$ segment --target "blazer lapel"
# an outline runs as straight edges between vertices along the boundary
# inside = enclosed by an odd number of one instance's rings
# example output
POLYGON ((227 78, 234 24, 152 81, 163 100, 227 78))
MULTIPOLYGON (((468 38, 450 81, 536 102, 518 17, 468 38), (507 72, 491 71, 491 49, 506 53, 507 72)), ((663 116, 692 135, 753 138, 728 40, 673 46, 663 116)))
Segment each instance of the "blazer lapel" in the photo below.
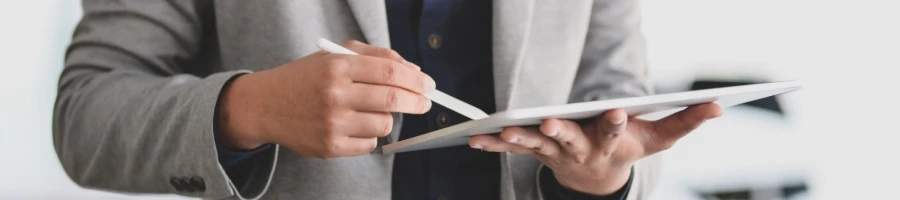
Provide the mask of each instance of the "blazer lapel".
MULTIPOLYGON (((516 107, 515 101, 520 101, 512 97, 515 91, 515 83, 519 77, 526 45, 529 35, 534 9, 534 0, 494 1, 493 11, 493 64, 494 87, 496 106, 498 112, 516 107)), ((522 194, 523 191, 531 191, 528 187, 534 185, 527 180, 532 176, 522 177, 517 177, 513 175, 526 175, 532 173, 518 171, 535 171, 537 164, 526 156, 518 156, 511 153, 501 153, 501 199, 517 199, 517 196, 533 196, 533 194, 522 194)))
POLYGON ((384 1, 370 0, 347 0, 350 9, 367 43, 373 45, 383 47, 390 47, 389 33, 388 29, 387 20, 386 9, 384 1))
POLYGON ((501 111, 509 109, 509 105, 513 104, 510 100, 515 88, 515 82, 518 76, 523 58, 525 44, 528 39, 531 23, 530 24, 534 9, 534 0, 517 0, 515 1, 494 1, 493 8, 493 57, 494 55, 493 66, 494 86, 496 106, 497 110, 501 111))

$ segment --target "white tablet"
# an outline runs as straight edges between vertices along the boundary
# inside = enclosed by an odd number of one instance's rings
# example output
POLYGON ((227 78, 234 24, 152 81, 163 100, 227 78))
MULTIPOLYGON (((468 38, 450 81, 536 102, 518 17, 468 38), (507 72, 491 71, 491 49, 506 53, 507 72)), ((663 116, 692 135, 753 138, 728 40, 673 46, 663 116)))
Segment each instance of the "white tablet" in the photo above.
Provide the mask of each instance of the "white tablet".
POLYGON ((631 116, 638 116, 649 113, 668 111, 675 109, 683 109, 691 105, 714 102, 724 108, 771 96, 793 91, 800 88, 800 81, 788 81, 786 82, 779 82, 747 85, 664 94, 637 97, 595 101, 552 106, 537 107, 511 110, 495 113, 486 118, 469 121, 404 140, 389 144, 382 147, 382 153, 393 153, 463 145, 468 145, 469 136, 496 133, 500 132, 503 127, 539 125, 543 119, 566 119, 575 120, 591 118, 611 109, 622 108, 631 116))

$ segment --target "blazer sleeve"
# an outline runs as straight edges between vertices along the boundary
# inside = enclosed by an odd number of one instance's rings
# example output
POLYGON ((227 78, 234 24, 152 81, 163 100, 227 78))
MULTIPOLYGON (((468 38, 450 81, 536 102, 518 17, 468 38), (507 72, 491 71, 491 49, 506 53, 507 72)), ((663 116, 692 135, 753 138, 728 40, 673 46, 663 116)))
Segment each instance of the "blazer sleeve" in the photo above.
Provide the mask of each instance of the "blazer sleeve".
POLYGON ((220 91, 230 79, 250 71, 211 72, 218 67, 200 64, 216 60, 216 54, 200 50, 215 45, 215 24, 212 1, 140 0, 83 0, 84 15, 74 32, 72 41, 65 54, 65 67, 60 76, 53 120, 53 139, 56 152, 67 175, 82 187, 127 193, 165 193, 216 199, 234 196, 255 198, 262 194, 269 183, 278 148, 272 148, 255 160, 258 164, 247 167, 253 177, 241 177, 239 182, 233 182, 219 164, 214 138, 215 110, 220 91))
MULTIPOLYGON (((639 1, 635 0, 595 0, 592 6, 592 12, 582 57, 569 99, 570 102, 579 102, 649 95, 653 94, 652 85, 648 78, 645 42, 640 26, 641 20, 639 1)), ((661 163, 660 154, 655 154, 640 160, 634 166, 633 182, 627 194, 628 200, 647 199, 655 186, 659 176, 659 171, 661 163)))

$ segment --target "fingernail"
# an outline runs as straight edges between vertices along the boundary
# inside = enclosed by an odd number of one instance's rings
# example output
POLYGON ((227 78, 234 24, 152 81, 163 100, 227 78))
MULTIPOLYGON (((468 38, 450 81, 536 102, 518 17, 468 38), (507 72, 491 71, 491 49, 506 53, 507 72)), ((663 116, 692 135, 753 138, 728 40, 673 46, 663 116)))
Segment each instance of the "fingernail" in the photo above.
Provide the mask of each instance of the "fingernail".
POLYGON ((511 143, 515 143, 520 139, 518 137, 514 137, 507 142, 511 143))
POLYGON ((626 121, 626 117, 620 117, 622 116, 618 117, 614 119, 612 120, 614 121, 612 121, 614 125, 619 125, 625 122, 626 121))
POLYGON ((436 84, 434 80, 429 76, 425 76, 427 77, 424 80, 424 86, 425 92, 430 92, 436 89, 436 84))
POLYGON ((471 148, 477 149, 481 149, 484 147, 480 144, 474 144, 476 145, 472 145, 471 148))
POLYGON ((555 136, 559 135, 559 131, 554 131, 550 133, 547 135, 550 137, 555 137, 555 136))
POLYGON ((421 67, 420 67, 415 64, 405 60, 403 61, 405 65, 412 67, 417 70, 421 71, 421 67))

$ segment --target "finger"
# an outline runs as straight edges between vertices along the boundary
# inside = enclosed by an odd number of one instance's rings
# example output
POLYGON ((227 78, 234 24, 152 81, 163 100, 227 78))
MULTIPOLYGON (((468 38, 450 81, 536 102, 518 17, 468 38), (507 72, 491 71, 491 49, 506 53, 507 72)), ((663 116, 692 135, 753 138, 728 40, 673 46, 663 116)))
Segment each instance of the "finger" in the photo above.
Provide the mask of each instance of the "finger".
POLYGON ((507 127, 509 128, 504 128, 500 134, 500 138, 504 141, 530 149, 536 153, 541 155, 553 157, 558 155, 561 147, 559 145, 556 141, 543 134, 536 128, 507 127))
POLYGON ((620 137, 624 133, 627 126, 627 121, 628 117, 626 112, 621 109, 615 109, 607 112, 600 118, 596 124, 597 128, 596 127, 597 132, 595 136, 595 140, 602 155, 607 156, 611 155, 616 148, 617 142, 620 137))
POLYGON ((518 154, 530 154, 534 152, 532 150, 521 146, 502 141, 499 137, 490 135, 478 135, 472 137, 469 142, 471 148, 473 148, 491 152, 510 152, 518 154))
POLYGON ((426 93, 435 90, 435 82, 431 77, 422 72, 405 66, 398 62, 383 58, 363 56, 345 56, 349 78, 355 82, 393 86, 403 88, 418 93, 426 93))
POLYGON ((392 49, 379 47, 363 43, 359 41, 353 40, 349 40, 341 43, 341 45, 361 55, 371 56, 384 58, 399 62, 405 65, 417 70, 421 70, 419 66, 407 61, 398 53, 392 49))
POLYGON ((580 154, 588 152, 590 147, 590 140, 577 123, 567 120, 549 119, 543 121, 540 127, 541 132, 557 141, 563 151, 574 154, 580 154))
POLYGON ((388 112, 365 112, 355 111, 355 113, 346 118, 347 119, 336 124, 340 130, 345 136, 366 138, 375 137, 383 137, 388 135, 392 131, 393 125, 393 117, 388 112))
POLYGON ((431 101, 422 95, 399 88, 388 86, 357 83, 351 84, 349 98, 343 98, 349 102, 349 108, 361 111, 384 112, 395 112, 417 114, 421 114, 426 112, 430 109, 432 105, 431 101))
POLYGON ((331 154, 330 157, 344 157, 357 156, 369 153, 373 151, 377 146, 377 138, 373 137, 369 138, 349 137, 344 137, 333 144, 329 146, 331 154))
POLYGON ((676 141, 700 126, 705 121, 720 116, 722 113, 721 107, 715 104, 700 104, 702 105, 691 106, 686 109, 651 123, 652 129, 655 132, 650 135, 654 137, 654 141, 660 149, 668 149, 676 141))

